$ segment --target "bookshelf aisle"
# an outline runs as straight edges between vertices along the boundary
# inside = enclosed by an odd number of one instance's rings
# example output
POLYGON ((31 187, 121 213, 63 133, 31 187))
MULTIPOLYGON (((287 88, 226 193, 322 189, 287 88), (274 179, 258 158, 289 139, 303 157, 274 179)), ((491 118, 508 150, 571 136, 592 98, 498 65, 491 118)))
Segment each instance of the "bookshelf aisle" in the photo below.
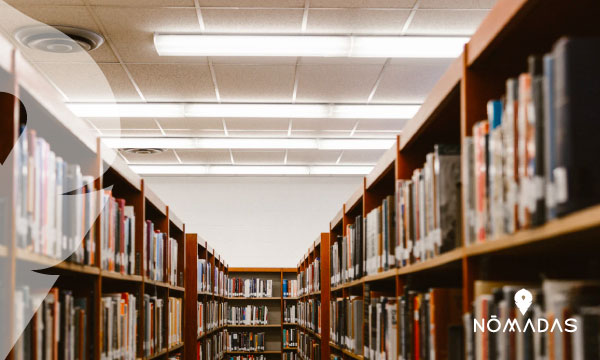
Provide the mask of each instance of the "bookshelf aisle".
MULTIPOLYGON (((548 126, 548 116, 556 116, 550 96, 560 96, 551 91, 578 91, 577 84, 597 94, 597 84, 577 75, 577 68, 568 68, 571 60, 587 68, 594 67, 590 62, 600 47, 597 40, 558 40, 564 36, 600 36, 599 28, 592 26, 600 12, 600 3, 591 1, 564 2, 531 0, 507 1, 499 0, 466 46, 463 54, 451 64, 414 117, 405 126, 394 146, 386 152, 330 223, 330 350, 332 359, 420 358, 441 359, 482 359, 495 347, 502 354, 520 352, 527 358, 594 358, 597 342, 589 337, 548 334, 513 341, 505 336, 474 336, 473 321, 492 311, 505 312, 517 290, 524 287, 532 293, 533 303, 530 319, 562 317, 561 313, 573 314, 588 331, 597 319, 600 291, 600 272, 596 258, 600 228, 600 206, 595 192, 588 185, 589 197, 548 177, 541 164, 546 162, 551 170, 557 165, 530 151, 536 147, 552 154, 560 154, 555 144, 541 143, 541 129, 526 123, 526 117, 538 118, 538 126, 548 126), (515 152, 498 159, 499 149, 511 128, 509 118, 532 136, 517 139, 527 144, 527 149, 513 144, 515 152), (553 88, 547 70, 559 71, 552 63, 559 62, 562 79, 572 88, 553 88), (499 190, 510 188, 501 181, 520 181, 523 190, 510 198, 499 190), (512 156, 515 171, 504 168, 478 174, 471 171, 507 163, 507 156, 512 156), (535 175, 552 184, 549 192, 531 187, 535 175), (553 192, 564 194, 561 205, 541 200, 545 195, 552 198, 553 192), (491 156, 487 157, 480 146, 489 146, 491 156), (503 138, 493 134, 495 129, 501 129, 503 138), (509 218, 501 209, 513 209, 509 218), (580 83, 568 83, 570 75, 580 83)), ((581 163, 592 179, 597 179, 590 154, 578 153, 586 159, 570 159, 581 163)), ((595 119, 576 123, 596 136, 598 132, 595 119)), ((579 104, 591 115, 593 103, 582 100, 579 104)), ((307 254, 298 267, 303 270, 312 257, 307 254)))

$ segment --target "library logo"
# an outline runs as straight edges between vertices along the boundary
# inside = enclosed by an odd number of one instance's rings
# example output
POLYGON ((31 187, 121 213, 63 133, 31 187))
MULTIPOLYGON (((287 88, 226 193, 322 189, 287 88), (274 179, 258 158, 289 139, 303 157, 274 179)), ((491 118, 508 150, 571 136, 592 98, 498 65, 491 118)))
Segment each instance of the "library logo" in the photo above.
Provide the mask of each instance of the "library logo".
MULTIPOLYGON (((502 315, 490 315, 489 319, 484 318, 479 318, 480 314, 474 315, 473 330, 475 333, 480 332, 484 333, 489 332, 493 333, 500 332, 504 333, 511 332, 520 332, 518 333, 533 332, 544 333, 565 332, 572 333, 577 331, 577 319, 573 318, 561 319, 552 316, 550 321, 539 314, 532 311, 528 312, 533 302, 533 296, 531 292, 525 289, 521 289, 514 294, 514 302, 522 316, 519 316, 514 309, 506 309, 500 311, 497 304, 493 305, 502 315)), ((491 309, 487 300, 481 303, 481 308, 491 309)))
POLYGON ((533 296, 532 296, 531 292, 525 289, 521 289, 514 295, 515 304, 523 316, 527 311, 532 303, 533 296))

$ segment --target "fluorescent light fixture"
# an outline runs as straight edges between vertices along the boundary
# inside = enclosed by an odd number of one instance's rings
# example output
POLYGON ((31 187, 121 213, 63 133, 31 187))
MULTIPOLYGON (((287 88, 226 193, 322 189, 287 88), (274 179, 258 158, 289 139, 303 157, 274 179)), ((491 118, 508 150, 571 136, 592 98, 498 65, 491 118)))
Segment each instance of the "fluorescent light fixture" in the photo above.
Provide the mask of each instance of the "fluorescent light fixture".
POLYGON ((394 143, 396 139, 381 139, 347 138, 334 139, 328 138, 323 139, 311 138, 232 138, 228 137, 214 138, 186 138, 164 137, 127 137, 117 138, 105 137, 101 139, 105 145, 111 148, 123 149, 136 148, 193 149, 305 149, 328 150, 351 150, 355 149, 374 150, 388 150, 394 143))
POLYGON ((184 34, 167 34, 155 33, 154 38, 155 48, 160 56, 232 56, 241 57, 246 56, 271 57, 343 57, 384 58, 455 58, 461 54, 468 37, 397 36, 349 36, 339 35, 335 36, 315 35, 228 35, 184 34))
POLYGON ((257 165, 130 165, 133 171, 141 175, 247 175, 294 175, 298 176, 317 175, 366 175, 372 170, 373 166, 347 166, 343 165, 331 166, 307 166, 287 165, 283 166, 277 165, 265 165, 261 166, 257 165))
POLYGON ((127 118, 132 117, 152 117, 156 118, 167 117, 179 118, 183 117, 194 118, 326 118, 361 119, 409 119, 413 117, 421 105, 409 104, 395 104, 391 105, 383 104, 364 105, 352 104, 270 104, 248 103, 227 103, 223 104, 209 103, 69 103, 68 106, 75 115, 86 118, 115 117, 127 118))

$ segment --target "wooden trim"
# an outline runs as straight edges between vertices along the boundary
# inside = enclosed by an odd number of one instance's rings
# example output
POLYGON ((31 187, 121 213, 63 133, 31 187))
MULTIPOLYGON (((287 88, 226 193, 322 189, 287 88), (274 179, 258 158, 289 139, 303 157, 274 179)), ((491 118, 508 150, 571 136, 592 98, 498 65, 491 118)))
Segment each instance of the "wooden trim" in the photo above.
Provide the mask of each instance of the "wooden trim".
POLYGON ((366 177, 366 188, 369 189, 381 179, 386 174, 393 169, 393 166, 397 156, 397 140, 392 147, 385 152, 374 167, 372 171, 366 177))
POLYGON ((343 217, 343 215, 345 212, 344 206, 341 207, 343 208, 339 210, 334 217, 330 222, 330 228, 334 228, 340 225, 342 221, 343 217))
POLYGON ((167 206, 148 185, 144 180, 145 179, 142 179, 143 189, 144 195, 147 201, 161 213, 165 216, 167 215, 167 206))
MULTIPOLYGON (((347 214, 353 211, 359 206, 361 201, 363 200, 364 192, 364 186, 359 186, 351 196, 345 204, 345 208, 344 213, 347 214)), ((363 178, 363 182, 365 181, 363 178)))

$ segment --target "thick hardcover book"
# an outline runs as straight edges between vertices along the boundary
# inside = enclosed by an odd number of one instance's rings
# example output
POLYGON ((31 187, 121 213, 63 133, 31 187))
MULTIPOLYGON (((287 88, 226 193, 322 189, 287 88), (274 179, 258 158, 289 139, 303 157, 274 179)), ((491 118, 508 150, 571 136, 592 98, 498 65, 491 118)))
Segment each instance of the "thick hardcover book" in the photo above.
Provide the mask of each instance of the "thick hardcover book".
POLYGON ((556 130, 555 136, 556 144, 556 165, 553 171, 557 204, 557 214, 561 216, 595 204, 600 203, 600 169, 595 158, 600 152, 600 122, 598 118, 597 104, 600 97, 600 68, 597 63, 600 56, 600 38, 562 38, 556 44, 553 52, 555 64, 554 75, 556 130))

